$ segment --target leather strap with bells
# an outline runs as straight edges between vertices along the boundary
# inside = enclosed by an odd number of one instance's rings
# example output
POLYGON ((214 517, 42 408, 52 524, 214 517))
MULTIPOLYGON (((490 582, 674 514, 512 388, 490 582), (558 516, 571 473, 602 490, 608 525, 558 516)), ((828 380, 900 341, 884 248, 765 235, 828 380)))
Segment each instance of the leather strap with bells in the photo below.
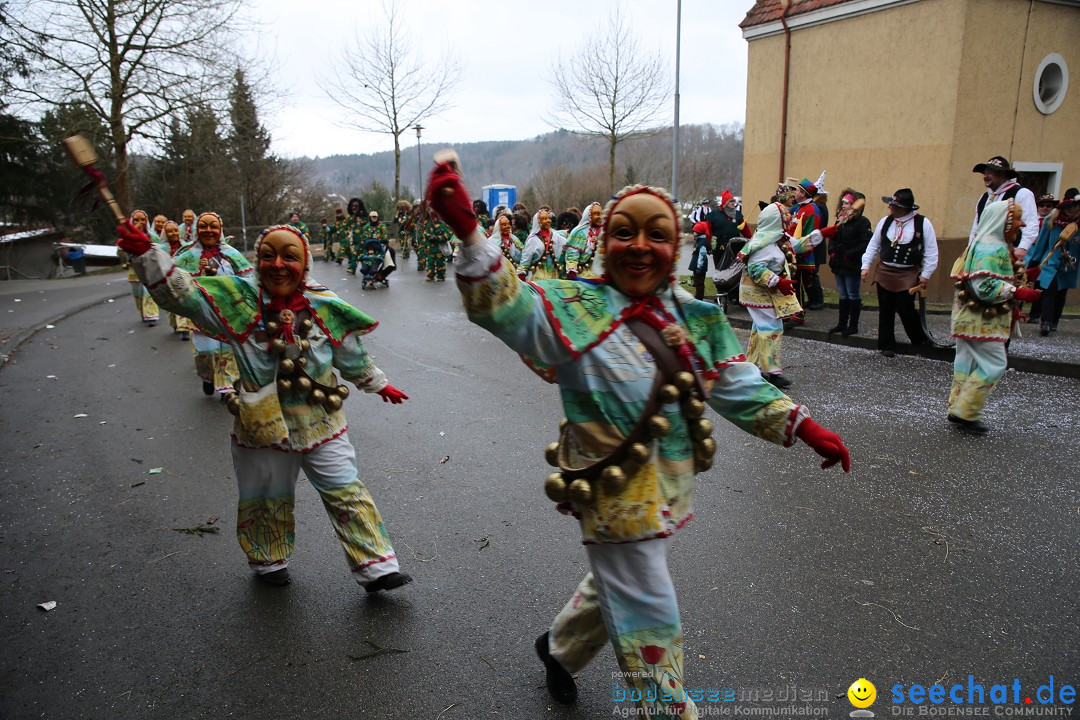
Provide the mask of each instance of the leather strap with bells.
POLYGON ((710 437, 713 427, 711 422, 701 417, 705 407, 705 385, 699 373, 691 373, 683 369, 673 348, 666 343, 659 331, 639 318, 629 318, 625 323, 648 350, 657 364, 658 371, 642 416, 628 435, 610 454, 585 466, 571 468, 567 457, 569 444, 569 423, 564 419, 560 425, 560 441, 548 446, 545 453, 548 463, 559 468, 559 472, 552 473, 545 482, 545 492, 552 501, 560 503, 568 499, 579 505, 591 505, 596 498, 592 483, 602 482, 607 493, 614 495, 625 489, 629 477, 638 472, 652 455, 645 442, 667 435, 671 429, 670 421, 657 413, 661 405, 681 399, 683 412, 695 442, 695 472, 710 468, 716 443, 710 437))

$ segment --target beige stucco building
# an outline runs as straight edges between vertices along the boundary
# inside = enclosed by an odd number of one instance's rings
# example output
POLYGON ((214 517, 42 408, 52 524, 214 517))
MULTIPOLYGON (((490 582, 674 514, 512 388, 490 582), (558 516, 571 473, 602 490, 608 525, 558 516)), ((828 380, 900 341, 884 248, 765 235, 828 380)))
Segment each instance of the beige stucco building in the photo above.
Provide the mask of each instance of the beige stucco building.
POLYGON ((886 213, 879 198, 905 186, 912 188, 922 213, 931 219, 941 239, 941 265, 931 285, 932 299, 943 299, 949 294, 948 269, 966 243, 977 201, 985 188, 972 167, 997 154, 1009 158, 1036 195, 1047 191, 1059 198, 1066 188, 1080 185, 1080 0, 758 0, 741 25, 749 46, 747 102, 742 190, 748 206, 773 194, 777 181, 787 176, 816 178, 825 169, 832 211, 836 193, 848 185, 868 195, 867 215, 874 222, 886 213))

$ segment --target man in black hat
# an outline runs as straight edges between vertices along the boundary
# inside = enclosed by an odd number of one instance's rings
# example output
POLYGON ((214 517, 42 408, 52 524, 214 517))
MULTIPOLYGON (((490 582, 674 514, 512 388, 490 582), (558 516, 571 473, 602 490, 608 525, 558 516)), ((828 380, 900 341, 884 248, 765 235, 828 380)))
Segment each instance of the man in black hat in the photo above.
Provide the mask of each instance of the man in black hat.
POLYGON ((974 239, 982 213, 986 205, 994 201, 1013 199, 1021 209, 1021 220, 1024 224, 1014 254, 1017 260, 1022 260, 1038 237, 1039 227, 1035 196, 1031 190, 1022 187, 1016 180, 1017 174, 1007 159, 1001 156, 994 156, 987 161, 974 166, 973 172, 982 174, 984 184, 987 190, 978 201, 969 239, 969 243, 974 239))
POLYGON ((881 199, 889 206, 889 214, 878 223, 861 261, 861 274, 863 281, 867 279, 871 265, 880 252, 881 257, 875 273, 879 310, 878 350, 886 357, 895 357, 894 315, 899 314, 911 344, 916 346, 929 344, 929 339, 923 330, 911 289, 917 287, 925 288, 938 264, 938 250, 935 231, 929 219, 917 213, 919 206, 915 204, 911 189, 903 188, 881 199))

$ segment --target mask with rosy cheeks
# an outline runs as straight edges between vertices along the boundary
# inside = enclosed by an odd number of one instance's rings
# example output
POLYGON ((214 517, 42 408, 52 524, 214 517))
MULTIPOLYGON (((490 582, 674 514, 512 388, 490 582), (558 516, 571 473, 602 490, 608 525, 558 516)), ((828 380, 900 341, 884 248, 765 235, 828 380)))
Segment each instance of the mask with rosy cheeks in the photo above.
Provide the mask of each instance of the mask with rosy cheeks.
POLYGON ((146 231, 148 224, 148 217, 146 213, 142 211, 135 211, 130 218, 131 223, 140 230, 146 231))
POLYGON ((166 238, 172 245, 180 242, 180 230, 176 223, 172 222, 167 222, 164 226, 163 230, 166 238))
POLYGON ((303 242, 296 234, 284 229, 277 229, 269 232, 260 240, 257 253, 260 285, 274 296, 287 297, 297 290, 304 276, 306 264, 306 254, 303 242))
POLYGON ((219 244, 221 239, 222 229, 221 221, 220 217, 212 213, 204 213, 198 217, 195 229, 197 237, 202 245, 209 247, 219 244))
POLYGON ((542 231, 546 231, 550 230, 552 223, 551 214, 546 212, 541 212, 538 217, 539 226, 542 231))
POLYGON ((499 232, 501 236, 508 236, 511 232, 511 225, 509 219, 504 216, 500 216, 498 223, 499 232))
POLYGON ((593 227, 599 227, 601 223, 603 213, 602 208, 599 204, 594 204, 590 209, 590 225, 593 227))
POLYGON ((153 226, 155 233, 161 234, 167 221, 167 217, 160 215, 154 217, 153 226))
POLYGON ((640 191, 620 199, 609 211, 604 232, 605 244, 604 265, 613 286, 628 296, 636 298, 652 294, 671 274, 677 249, 677 227, 674 210, 667 200, 647 191, 640 191))

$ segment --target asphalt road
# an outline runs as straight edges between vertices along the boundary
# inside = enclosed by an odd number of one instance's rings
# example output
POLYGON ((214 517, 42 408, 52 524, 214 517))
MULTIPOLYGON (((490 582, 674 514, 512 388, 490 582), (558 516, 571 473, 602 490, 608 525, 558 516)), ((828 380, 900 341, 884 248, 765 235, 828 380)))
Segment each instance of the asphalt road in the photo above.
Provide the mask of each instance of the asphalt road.
MULTIPOLYGON (((575 523, 556 512, 542 493, 544 445, 555 438, 560 413, 556 390, 531 374, 510 351, 465 319, 454 283, 424 284, 409 261, 386 290, 360 292, 358 279, 319 265, 317 276, 383 324, 364 341, 378 364, 412 399, 397 408, 356 392, 345 403, 362 468, 413 585, 370 598, 352 582, 315 492, 300 480, 292 585, 273 589, 253 580, 235 540, 235 489, 228 444, 231 415, 200 391, 188 347, 170 335, 167 323, 141 328, 131 302, 102 303, 34 336, 0 372, 3 412, 0 421, 0 716, 7 718, 567 718, 608 717, 626 704, 612 701, 613 654, 606 650, 579 676, 580 702, 569 710, 550 702, 532 645, 587 570, 575 523), (195 536, 174 531, 216 518, 217 535, 195 536), (35 605, 52 599, 59 604, 47 613, 35 605)), ((790 391, 821 423, 842 433, 853 455, 853 472, 822 471, 805 445, 784 450, 719 424, 717 466, 697 479, 696 518, 673 540, 672 567, 684 624, 688 687, 738 690, 797 687, 827 696, 816 704, 835 717, 853 710, 842 694, 855 679, 865 676, 878 686, 878 716, 887 715, 888 688, 898 683, 1021 682, 1026 694, 1049 679, 1077 684, 1080 663, 1077 566, 1080 512, 1075 434, 1078 381, 1009 372, 990 402, 988 438, 964 437, 946 423, 944 406, 952 368, 945 363, 788 339, 783 350, 796 384, 790 391)))

